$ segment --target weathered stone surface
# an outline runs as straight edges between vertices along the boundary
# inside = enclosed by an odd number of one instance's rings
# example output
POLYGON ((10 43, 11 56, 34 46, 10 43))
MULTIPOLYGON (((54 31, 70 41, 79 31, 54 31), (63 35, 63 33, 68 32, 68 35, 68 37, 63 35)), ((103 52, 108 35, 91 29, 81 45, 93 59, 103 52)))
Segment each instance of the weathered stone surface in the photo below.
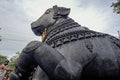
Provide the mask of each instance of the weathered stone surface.
MULTIPOLYGON (((37 46, 39 47, 34 51, 26 55, 26 53, 19 58, 24 58, 24 63, 27 65, 19 64, 17 65, 21 66, 26 72, 26 65, 33 66, 33 65, 41 67, 40 68, 40 70, 37 69, 32 78, 32 80, 36 79, 37 80, 107 80, 105 79, 112 80, 120 80, 120 40, 108 34, 98 32, 90 30, 87 28, 80 25, 72 19, 68 17, 69 13, 70 13, 70 9, 68 8, 54 6, 54 7, 49 9, 36 21, 31 24, 33 32, 38 36, 42 36, 41 35, 45 28, 47 29, 47 33, 45 38, 41 46, 37 46), (30 65, 27 61, 25 61, 28 57, 32 58, 29 60, 33 59, 34 63, 30 65), (34 57, 29 56, 31 55, 34 57)), ((30 72, 33 67, 27 70, 30 72)), ((23 61, 22 59, 19 59, 20 62, 23 61)), ((18 70, 19 74, 20 70, 18 70)), ((17 69, 13 70, 16 71, 17 69)), ((24 74, 24 72, 21 73, 24 74)))

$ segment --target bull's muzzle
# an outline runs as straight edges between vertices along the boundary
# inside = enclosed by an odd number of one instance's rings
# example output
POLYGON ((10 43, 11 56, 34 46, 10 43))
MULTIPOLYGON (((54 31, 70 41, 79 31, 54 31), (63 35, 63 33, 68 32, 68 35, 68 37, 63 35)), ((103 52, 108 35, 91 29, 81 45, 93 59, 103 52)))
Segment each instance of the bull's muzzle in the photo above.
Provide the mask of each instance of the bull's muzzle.
POLYGON ((34 26, 34 22, 33 24, 32 22, 31 27, 32 30, 36 36, 41 36, 45 28, 43 25, 38 26, 34 26))

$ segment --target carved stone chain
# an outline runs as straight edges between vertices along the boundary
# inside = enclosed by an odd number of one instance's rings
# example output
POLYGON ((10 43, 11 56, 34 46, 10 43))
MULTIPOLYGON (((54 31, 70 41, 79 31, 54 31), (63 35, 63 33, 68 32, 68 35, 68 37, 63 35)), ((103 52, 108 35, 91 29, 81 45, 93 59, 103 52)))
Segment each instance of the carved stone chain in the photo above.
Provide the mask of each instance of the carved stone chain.
POLYGON ((83 30, 79 30, 81 31, 76 31, 68 33, 65 33, 65 34, 54 37, 46 41, 47 44, 55 48, 55 47, 59 47, 61 45, 74 41, 84 39, 96 37, 103 37, 107 35, 107 34, 100 33, 98 32, 88 30, 90 31, 83 30))
POLYGON ((63 22, 53 26, 48 29, 46 37, 46 40, 48 40, 57 34, 66 30, 77 27, 78 27, 82 26, 77 23, 73 21, 75 20, 69 19, 68 19, 63 22))

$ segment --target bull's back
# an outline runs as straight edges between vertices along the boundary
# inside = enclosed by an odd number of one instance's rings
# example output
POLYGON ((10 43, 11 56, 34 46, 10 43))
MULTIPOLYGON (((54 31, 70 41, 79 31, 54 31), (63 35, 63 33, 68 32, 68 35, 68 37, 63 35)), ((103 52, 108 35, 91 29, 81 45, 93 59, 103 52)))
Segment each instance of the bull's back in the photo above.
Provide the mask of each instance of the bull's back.
MULTIPOLYGON (((67 43, 56 48, 56 49, 68 59, 70 59, 80 63, 83 67, 82 75, 83 76, 81 77, 86 79, 86 76, 89 80, 90 78, 94 79, 92 78, 97 78, 101 79, 108 78, 112 79, 113 77, 115 78, 119 77, 119 72, 120 68, 119 70, 120 64, 120 47, 114 43, 117 42, 117 41, 114 40, 109 37, 111 36, 105 36, 103 37, 98 37, 100 38, 96 37, 87 39, 86 37, 86 39, 73 41, 69 43, 67 43), (112 42, 114 41, 115 41, 116 42, 112 42)), ((119 42, 120 44, 119 40, 118 43, 120 46, 119 42)))

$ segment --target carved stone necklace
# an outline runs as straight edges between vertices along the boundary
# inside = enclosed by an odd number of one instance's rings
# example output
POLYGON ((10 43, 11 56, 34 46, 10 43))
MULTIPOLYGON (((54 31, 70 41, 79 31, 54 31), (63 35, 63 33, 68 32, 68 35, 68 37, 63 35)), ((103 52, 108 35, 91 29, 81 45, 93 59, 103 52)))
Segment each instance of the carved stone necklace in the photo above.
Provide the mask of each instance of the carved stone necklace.
POLYGON ((94 37, 99 37, 107 35, 108 34, 105 34, 89 30, 83 30, 79 29, 81 28, 81 25, 80 25, 73 20, 71 19, 66 19, 65 21, 57 24, 53 26, 48 29, 46 37, 44 42, 46 43, 52 47, 54 47, 54 48, 67 43, 78 40, 91 38, 94 37))

